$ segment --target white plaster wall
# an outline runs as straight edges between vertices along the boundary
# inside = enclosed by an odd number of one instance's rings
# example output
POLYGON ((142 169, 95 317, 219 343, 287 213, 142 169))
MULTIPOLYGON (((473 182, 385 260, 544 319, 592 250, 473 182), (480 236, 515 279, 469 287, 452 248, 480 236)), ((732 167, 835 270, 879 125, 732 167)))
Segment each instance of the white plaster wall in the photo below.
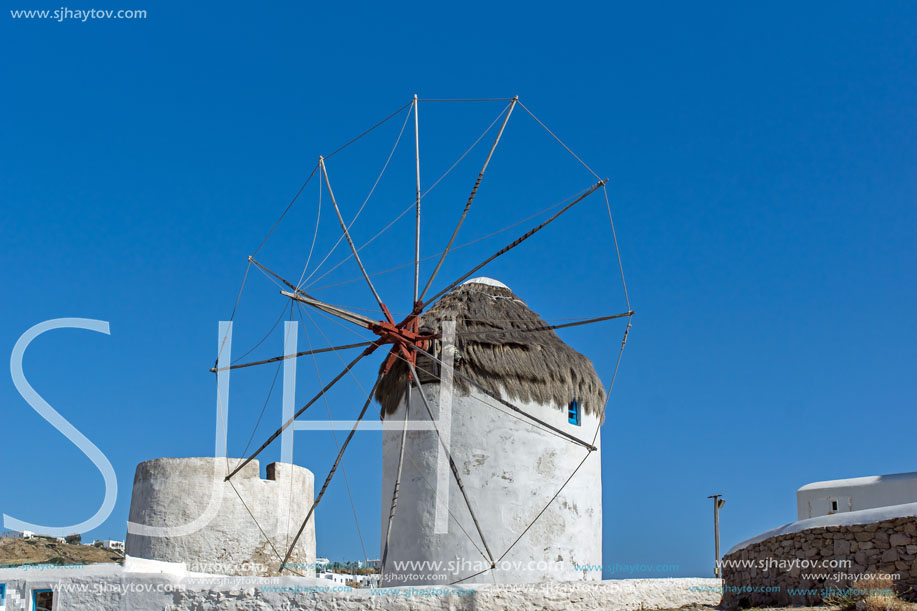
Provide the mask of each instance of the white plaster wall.
POLYGON ((797 519, 802 520, 837 513, 841 513, 917 502, 917 473, 897 474, 816 482, 799 488, 797 492, 797 519), (832 511, 832 500, 839 504, 837 511, 832 511))
MULTIPOLYGON (((556 493, 588 453, 585 448, 530 424, 528 420, 476 391, 469 395, 454 395, 451 419, 451 452, 494 559, 499 559, 556 493)), ((455 480, 449 476, 448 505, 453 517, 448 519, 448 533, 434 533, 436 497, 434 490, 439 444, 434 431, 408 431, 400 493, 382 585, 450 584, 491 566, 455 480), (425 566, 394 568, 399 561, 433 562, 425 566)), ((493 570, 474 579, 479 582, 524 583, 551 580, 601 580, 601 571, 577 569, 577 565, 602 565, 601 451, 596 450, 535 524, 493 570)), ((382 544, 384 548, 402 430, 398 427, 383 434, 382 544)), ((566 411, 538 404, 513 402, 523 410, 590 443, 597 427, 597 417, 582 414, 582 426, 568 424, 566 411)), ((430 420, 417 389, 412 391, 411 420, 430 420)), ((439 385, 429 384, 423 386, 435 415, 439 412, 439 385)), ((391 427, 404 421, 404 403, 385 420, 391 427)))
POLYGON ((320 579, 199 576, 178 577, 166 574, 124 574, 118 565, 106 564, 74 569, 52 569, 45 571, 29 571, 18 569, 0 569, 0 582, 8 585, 7 611, 26 611, 25 600, 31 589, 54 587, 62 583, 55 603, 57 609, 78 609, 82 611, 147 611, 153 609, 176 611, 219 609, 223 611, 270 611, 276 609, 296 609, 354 611, 368 608, 404 611, 452 611, 486 609, 493 611, 514 611, 518 609, 634 611, 677 608, 690 604, 716 605, 720 599, 721 581, 713 579, 645 579, 571 583, 548 583, 515 585, 471 584, 462 588, 443 587, 351 590, 320 579), (16 593, 15 601, 9 598, 10 591, 16 593))
MULTIPOLYGON (((273 480, 260 479, 258 460, 252 461, 231 480, 238 493, 224 479, 227 472, 227 460, 223 458, 161 458, 140 463, 135 474, 129 520, 143 525, 180 527, 208 515, 208 507, 212 508, 212 520, 203 519, 203 528, 189 534, 164 537, 128 534, 126 540, 126 553, 131 556, 169 562, 184 562, 189 571, 233 575, 276 574, 281 561, 266 538, 265 533, 282 556, 301 524, 313 500, 313 474, 308 470, 295 465, 276 463, 268 466, 268 476, 273 475, 273 480), (250 510, 258 524, 249 515, 250 510)), ((313 514, 289 561, 299 573, 309 571, 315 559, 315 518, 313 514)), ((228 464, 235 467, 239 459, 229 459, 228 464)))

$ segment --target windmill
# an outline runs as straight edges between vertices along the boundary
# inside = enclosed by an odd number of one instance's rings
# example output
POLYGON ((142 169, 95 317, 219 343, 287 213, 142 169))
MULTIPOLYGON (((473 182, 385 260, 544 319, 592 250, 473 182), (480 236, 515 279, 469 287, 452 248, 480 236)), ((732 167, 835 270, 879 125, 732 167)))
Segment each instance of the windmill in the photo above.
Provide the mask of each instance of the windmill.
MULTIPOLYGON (((382 583, 462 583, 483 575, 502 582, 594 578, 579 567, 601 564, 601 487, 598 439, 607 404, 630 328, 631 311, 613 224, 606 179, 600 178, 517 98, 477 100, 414 99, 328 156, 320 156, 309 178, 248 261, 245 276, 254 268, 278 286, 291 311, 314 312, 362 334, 363 341, 212 368, 217 372, 333 352, 360 351, 328 380, 321 378, 321 389, 225 476, 228 482, 268 447, 365 360, 382 355, 374 382, 363 387, 366 396, 352 429, 338 447, 334 462, 304 519, 282 553, 273 543, 282 571, 325 494, 374 399, 381 403, 384 435, 382 526, 382 583), (477 274, 545 229, 593 194, 603 195, 616 267, 622 284, 624 312, 556 324, 541 319, 505 284, 477 274), (450 253, 478 242, 456 243, 515 109, 521 109, 588 172, 593 181, 578 192, 532 216, 544 219, 436 290, 438 277, 450 253), (414 126, 415 198, 411 205, 367 242, 358 246, 352 231, 370 196, 351 221, 346 221, 329 170, 329 159, 400 115, 405 117, 395 145, 369 195, 375 190, 410 122, 414 126), (257 255, 312 179, 319 183, 319 197, 330 203, 339 236, 332 250, 344 242, 350 254, 333 269, 352 260, 377 309, 373 316, 314 293, 315 275, 327 256, 308 274, 315 237, 299 282, 291 281, 257 255), (421 191, 420 104, 442 102, 503 104, 502 111, 467 151, 425 191, 421 191), (425 196, 498 125, 490 147, 449 238, 441 251, 422 259, 421 235, 425 196), (377 288, 371 266, 381 266, 379 258, 368 260, 363 249, 408 212, 414 212, 411 309, 397 316, 377 288), (601 323, 617 319, 627 321, 606 391, 590 360, 560 341, 556 330, 601 323), (436 562, 453 557, 461 561, 445 575, 399 576, 388 561, 401 558, 436 562), (547 556, 543 567, 520 569, 508 561, 522 557, 532 564, 540 551, 547 556), (474 457, 473 439, 490 434, 483 457, 474 457), (437 261, 425 282, 421 276, 421 262, 437 261), (502 476, 515 485, 488 486, 490 479, 502 476), (474 467, 486 464, 489 474, 472 476, 474 467), (559 525, 581 517, 580 524, 559 525), (423 422, 417 431, 408 425, 423 422), (480 555, 472 562, 465 554, 480 555), (517 498, 522 490, 530 499, 517 498), (525 545, 526 537, 539 540, 525 545)), ((319 198, 318 213, 329 205, 319 198)))

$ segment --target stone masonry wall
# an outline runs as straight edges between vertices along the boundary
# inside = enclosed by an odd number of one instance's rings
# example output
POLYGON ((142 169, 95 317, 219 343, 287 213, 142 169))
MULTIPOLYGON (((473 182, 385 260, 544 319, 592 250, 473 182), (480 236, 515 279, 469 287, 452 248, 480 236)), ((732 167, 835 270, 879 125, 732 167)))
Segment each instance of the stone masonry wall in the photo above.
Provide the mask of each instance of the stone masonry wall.
POLYGON ((794 533, 775 536, 750 545, 725 556, 723 560, 724 594, 722 604, 727 609, 756 606, 797 605, 810 605, 821 602, 824 590, 856 587, 856 575, 881 574, 898 575, 894 588, 902 598, 914 600, 917 589, 917 517, 902 517, 867 524, 817 527, 794 533), (810 573, 829 574, 818 578, 810 573), (817 590, 808 592, 795 591, 800 589, 817 590))

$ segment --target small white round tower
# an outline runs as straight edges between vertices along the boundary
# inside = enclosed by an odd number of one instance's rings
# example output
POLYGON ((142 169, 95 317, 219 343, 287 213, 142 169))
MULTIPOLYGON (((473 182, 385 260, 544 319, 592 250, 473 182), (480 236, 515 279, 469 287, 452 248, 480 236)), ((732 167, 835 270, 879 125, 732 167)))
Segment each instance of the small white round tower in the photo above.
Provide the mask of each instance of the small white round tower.
MULTIPOLYGON (((455 323, 454 382, 450 392, 449 375, 436 361, 421 357, 417 364, 421 388, 414 386, 406 402, 407 367, 400 361, 384 376, 377 392, 384 413, 382 511, 383 585, 471 583, 480 582, 517 583, 601 579, 602 508, 600 442, 597 432, 606 394, 590 360, 565 345, 552 330, 531 331, 547 325, 501 282, 485 278, 472 280, 450 292, 421 317, 422 331, 448 335, 450 320, 455 323), (400 461, 401 473, 397 510, 388 535, 389 514, 400 461), (450 455, 464 488, 464 495, 449 467, 450 455), (434 417, 432 424, 420 393, 422 389, 434 417), (488 395, 487 391, 516 407, 523 415, 488 395), (596 449, 591 451, 563 435, 577 438, 596 449), (402 430, 407 415, 408 426, 402 455, 402 430)), ((428 350, 447 363, 451 352, 443 349, 445 337, 428 350)))
MULTIPOLYGON (((160 458, 139 463, 135 475, 129 517, 137 532, 129 531, 126 538, 126 554, 134 557, 186 564, 189 571, 233 575, 277 575, 280 563, 275 549, 291 539, 304 519, 313 495, 313 474, 303 467, 285 463, 271 463, 266 468, 267 479, 260 479, 258 460, 252 460, 229 482, 224 481, 230 465, 238 464, 240 459, 198 457, 194 458, 160 458)), ((304 573, 315 566, 315 521, 313 515, 293 551, 287 566, 304 573)))

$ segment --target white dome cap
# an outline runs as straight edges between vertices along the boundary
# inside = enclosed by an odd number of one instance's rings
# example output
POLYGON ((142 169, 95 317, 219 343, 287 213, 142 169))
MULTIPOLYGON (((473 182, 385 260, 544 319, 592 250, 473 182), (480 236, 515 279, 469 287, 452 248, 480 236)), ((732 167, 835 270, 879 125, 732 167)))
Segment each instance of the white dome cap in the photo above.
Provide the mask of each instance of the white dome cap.
POLYGON ((508 286, 501 282, 497 280, 487 277, 476 277, 468 280, 462 283, 462 286, 469 284, 480 284, 497 287, 505 289, 510 290, 508 286))

